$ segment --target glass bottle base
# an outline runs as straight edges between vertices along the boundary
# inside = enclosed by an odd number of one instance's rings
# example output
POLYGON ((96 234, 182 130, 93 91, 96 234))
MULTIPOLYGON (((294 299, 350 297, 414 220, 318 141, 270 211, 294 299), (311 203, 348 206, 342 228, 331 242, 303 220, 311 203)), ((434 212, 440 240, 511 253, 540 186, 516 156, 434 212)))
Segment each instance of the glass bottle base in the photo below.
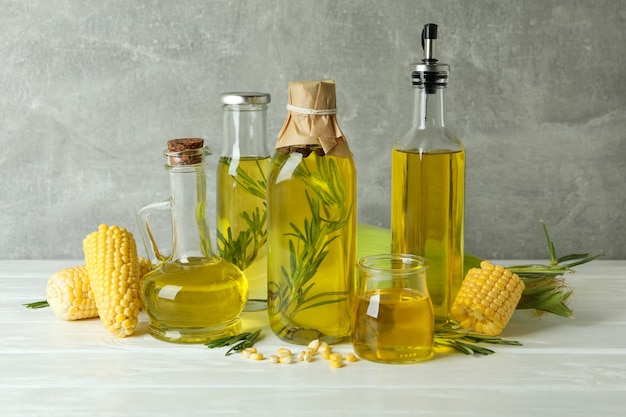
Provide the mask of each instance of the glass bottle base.
POLYGON ((267 309, 267 300, 259 299, 248 299, 243 311, 248 312, 258 311, 267 309))
POLYGON ((229 324, 211 327, 193 328, 188 328, 172 327, 150 323, 148 326, 148 333, 154 337, 161 340, 174 343, 185 343, 189 344, 204 343, 221 337, 232 336, 238 334, 241 328, 241 321, 238 319, 229 324))
POLYGON ((385 348, 374 348, 370 346, 356 344, 354 346, 356 354, 361 358, 373 362, 389 364, 406 364, 417 363, 429 360, 434 356, 434 350, 431 348, 409 347, 385 348))
POLYGON ((281 329, 277 330, 272 329, 277 337, 288 343, 299 345, 307 345, 312 341, 317 339, 321 342, 327 342, 329 345, 341 343, 349 340, 349 335, 339 336, 328 335, 314 329, 309 329, 292 326, 286 326, 281 329))

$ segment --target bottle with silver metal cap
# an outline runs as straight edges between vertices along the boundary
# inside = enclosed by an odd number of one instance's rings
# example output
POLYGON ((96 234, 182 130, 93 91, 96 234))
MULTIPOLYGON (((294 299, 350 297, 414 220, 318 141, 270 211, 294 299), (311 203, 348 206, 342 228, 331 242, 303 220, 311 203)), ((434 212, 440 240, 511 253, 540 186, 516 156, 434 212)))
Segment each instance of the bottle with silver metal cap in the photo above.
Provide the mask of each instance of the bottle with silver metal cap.
POLYGON ((249 285, 249 295, 245 310, 250 311, 265 309, 267 305, 267 263, 266 188, 271 156, 267 141, 267 112, 271 97, 269 93, 251 92, 230 92, 221 94, 223 113, 223 147, 217 168, 216 207, 217 248, 220 255, 236 265, 245 272, 249 285))
POLYGON ((449 66, 436 60, 435 49, 438 29, 436 24, 426 24, 422 33, 422 45, 425 58, 412 66, 412 83, 414 91, 414 108, 412 126, 394 147, 392 154, 392 187, 391 210, 392 250, 396 253, 409 253, 427 258, 430 265, 427 278, 428 289, 433 303, 436 322, 447 322, 450 317, 450 308, 463 280, 465 151, 462 143, 445 125, 446 110, 444 96, 449 74, 449 66))

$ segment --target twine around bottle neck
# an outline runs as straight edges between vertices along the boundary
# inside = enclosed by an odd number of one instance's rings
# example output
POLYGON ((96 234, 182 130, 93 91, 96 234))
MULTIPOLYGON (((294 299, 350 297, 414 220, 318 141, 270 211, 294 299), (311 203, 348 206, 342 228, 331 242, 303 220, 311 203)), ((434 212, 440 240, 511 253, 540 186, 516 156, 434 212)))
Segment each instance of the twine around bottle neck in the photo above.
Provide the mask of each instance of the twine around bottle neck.
POLYGON ((292 104, 287 104, 287 110, 295 113, 309 115, 318 115, 322 116, 327 115, 334 115, 338 112, 336 108, 328 109, 316 109, 306 108, 290 105, 292 104))

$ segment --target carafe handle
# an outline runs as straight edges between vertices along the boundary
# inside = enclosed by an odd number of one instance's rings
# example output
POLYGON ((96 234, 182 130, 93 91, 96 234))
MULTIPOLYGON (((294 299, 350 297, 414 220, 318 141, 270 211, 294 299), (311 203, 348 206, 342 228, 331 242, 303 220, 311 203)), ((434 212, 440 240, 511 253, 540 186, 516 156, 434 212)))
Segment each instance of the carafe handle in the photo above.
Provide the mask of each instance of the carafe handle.
POLYGON ((171 199, 149 204, 141 208, 137 213, 136 218, 139 230, 147 255, 153 266, 163 261, 166 257, 162 255, 159 251, 150 227, 148 216, 153 213, 159 211, 167 211, 171 212, 171 199))

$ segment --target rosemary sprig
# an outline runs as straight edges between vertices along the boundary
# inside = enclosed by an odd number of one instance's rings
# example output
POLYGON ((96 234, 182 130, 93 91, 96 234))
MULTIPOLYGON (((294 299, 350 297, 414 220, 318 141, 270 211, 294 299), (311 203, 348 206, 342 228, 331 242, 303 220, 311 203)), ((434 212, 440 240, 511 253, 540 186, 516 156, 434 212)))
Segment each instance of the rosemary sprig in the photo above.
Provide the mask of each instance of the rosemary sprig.
MULTIPOLYGON (((265 244, 267 240, 266 215, 266 195, 267 179, 263 168, 257 159, 256 166, 261 179, 257 180, 253 179, 245 170, 238 166, 236 172, 235 180, 240 187, 250 194, 257 197, 263 201, 263 208, 256 207, 252 213, 245 211, 238 214, 245 221, 247 228, 240 231, 235 238, 230 225, 224 234, 217 229, 218 249, 220 256, 244 270, 252 264, 257 257, 259 251, 265 244)), ((227 158, 228 166, 232 162, 232 158, 227 158)))
POLYGON ((351 217, 351 206, 346 208, 346 188, 336 162, 331 158, 320 156, 316 159, 316 169, 312 170, 306 163, 301 163, 295 170, 293 175, 299 179, 311 193, 305 191, 306 201, 309 208, 310 217, 305 217, 301 225, 290 223, 291 231, 285 234, 289 239, 289 264, 281 266, 282 278, 279 283, 270 281, 269 293, 274 305, 270 313, 281 314, 288 324, 301 311, 335 303, 347 301, 348 291, 340 291, 315 293, 315 282, 314 278, 329 252, 329 246, 337 239, 341 237, 341 229, 347 225, 351 217))
POLYGON ((236 238, 233 237, 231 226, 228 227, 225 236, 217 229, 217 235, 219 251, 221 257, 236 265, 243 271, 254 262, 260 249, 264 246, 267 240, 266 215, 265 207, 262 211, 257 207, 251 216, 246 210, 238 215, 246 222, 247 228, 239 232, 236 238))
POLYGON ((326 157, 319 157, 316 164, 317 172, 312 172, 306 164, 301 164, 294 174, 306 185, 306 187, 314 192, 318 199, 322 202, 321 206, 324 210, 323 217, 333 227, 333 231, 338 230, 344 227, 350 216, 351 206, 346 208, 344 204, 346 200, 346 195, 345 184, 343 184, 339 170, 335 162, 330 158, 326 164, 326 157))
POLYGON ((266 197, 267 179, 266 180, 265 172, 258 159, 255 161, 257 168, 258 172, 260 173, 261 179, 255 180, 244 170, 238 166, 236 170, 237 175, 234 180, 244 189, 249 193, 265 201, 266 197))
POLYGON ((21 304, 27 308, 32 309, 37 309, 49 307, 49 303, 45 300, 41 301, 38 301, 29 303, 21 304))
POLYGON ((261 328, 253 332, 245 332, 232 336, 228 336, 204 343, 207 348, 218 348, 227 346, 231 346, 224 355, 227 356, 235 352, 240 352, 248 348, 253 346, 261 332, 261 328))
POLYGON ((459 323, 452 321, 435 329, 434 342, 435 347, 449 347, 467 355, 479 354, 480 355, 487 355, 496 353, 492 350, 481 346, 476 343, 482 343, 506 345, 522 346, 521 342, 503 339, 499 337, 485 335, 461 330, 459 323))
POLYGON ((321 218, 319 201, 313 199, 306 193, 307 200, 311 213, 311 220, 305 218, 302 230, 291 222, 292 233, 286 234, 294 238, 289 241, 290 259, 289 271, 285 266, 281 267, 285 285, 279 292, 281 296, 279 300, 279 311, 285 313, 289 319, 302 310, 327 304, 340 302, 345 300, 348 292, 329 292, 308 296, 309 292, 315 287, 315 282, 311 282, 320 266, 329 252, 327 248, 339 235, 329 236, 334 228, 333 224, 325 221, 321 218), (315 304, 310 303, 317 300, 315 304))

